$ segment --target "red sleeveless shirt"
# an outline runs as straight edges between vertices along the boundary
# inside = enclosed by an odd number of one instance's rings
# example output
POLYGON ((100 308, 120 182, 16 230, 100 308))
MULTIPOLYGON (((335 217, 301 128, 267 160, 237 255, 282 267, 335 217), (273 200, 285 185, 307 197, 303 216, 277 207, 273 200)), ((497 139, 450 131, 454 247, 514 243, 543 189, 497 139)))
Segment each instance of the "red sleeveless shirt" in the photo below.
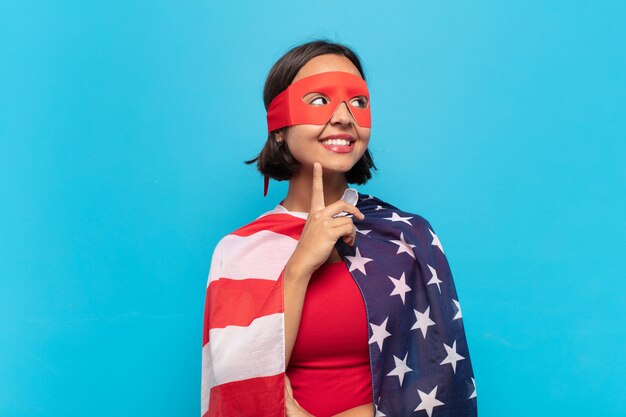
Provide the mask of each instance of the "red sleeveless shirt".
POLYGON ((358 406, 372 402, 372 384, 369 359, 367 322, 365 305, 359 289, 347 268, 345 262, 324 263, 312 276, 307 289, 298 334, 286 373, 292 385, 294 397, 305 410, 317 417, 328 417, 358 406))

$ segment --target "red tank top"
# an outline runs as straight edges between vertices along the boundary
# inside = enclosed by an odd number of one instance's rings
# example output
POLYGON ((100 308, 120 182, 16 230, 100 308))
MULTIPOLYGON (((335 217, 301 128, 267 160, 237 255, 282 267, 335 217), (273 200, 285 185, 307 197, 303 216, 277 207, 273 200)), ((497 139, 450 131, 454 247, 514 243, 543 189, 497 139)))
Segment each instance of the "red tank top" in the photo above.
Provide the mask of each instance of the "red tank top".
POLYGON ((317 417, 331 416, 355 407, 372 402, 372 384, 370 370, 368 343, 368 332, 365 306, 359 288, 350 274, 344 261, 323 264, 313 275, 308 286, 303 308, 298 334, 286 373, 292 385, 294 397, 305 410, 317 417))

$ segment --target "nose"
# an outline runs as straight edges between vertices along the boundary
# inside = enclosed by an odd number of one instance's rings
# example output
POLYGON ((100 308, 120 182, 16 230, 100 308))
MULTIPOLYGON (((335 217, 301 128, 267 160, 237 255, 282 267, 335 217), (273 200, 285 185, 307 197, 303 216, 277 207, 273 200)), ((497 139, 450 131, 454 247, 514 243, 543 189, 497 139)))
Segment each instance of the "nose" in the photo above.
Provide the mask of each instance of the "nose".
POLYGON ((344 125, 349 126, 353 124, 354 120, 352 115, 348 107, 346 101, 341 102, 331 117, 330 122, 333 125, 344 125))

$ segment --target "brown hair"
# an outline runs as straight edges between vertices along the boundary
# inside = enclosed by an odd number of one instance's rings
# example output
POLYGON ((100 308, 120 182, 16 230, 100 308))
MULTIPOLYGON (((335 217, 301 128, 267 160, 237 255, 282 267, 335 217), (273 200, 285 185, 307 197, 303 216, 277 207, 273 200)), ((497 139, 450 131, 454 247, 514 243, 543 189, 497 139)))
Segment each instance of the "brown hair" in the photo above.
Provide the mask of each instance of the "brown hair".
MULTIPOLYGON (((364 80, 365 78, 361 63, 356 53, 344 45, 324 40, 316 40, 299 45, 293 48, 280 58, 273 66, 269 72, 264 85, 263 98, 266 111, 273 99, 290 85, 298 72, 309 60, 317 56, 327 54, 334 54, 343 56, 349 59, 356 67, 364 80)), ((259 154, 255 158, 245 161, 246 165, 257 162, 257 168, 262 174, 277 180, 287 180, 300 169, 300 164, 292 155, 285 144, 276 142, 275 134, 279 129, 269 133, 265 145, 259 154)), ((360 160, 345 174, 347 183, 365 184, 371 177, 371 169, 377 170, 371 154, 367 148, 360 160)))

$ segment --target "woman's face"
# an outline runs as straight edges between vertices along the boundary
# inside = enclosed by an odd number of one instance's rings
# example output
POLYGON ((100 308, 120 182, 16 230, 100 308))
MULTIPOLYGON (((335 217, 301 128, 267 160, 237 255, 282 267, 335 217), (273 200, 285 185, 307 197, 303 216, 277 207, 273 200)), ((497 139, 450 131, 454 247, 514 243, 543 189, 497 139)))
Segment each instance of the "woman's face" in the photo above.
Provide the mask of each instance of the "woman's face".
MULTIPOLYGON (((317 125, 303 124, 286 127, 283 133, 277 133, 277 140, 284 140, 294 158, 300 162, 303 168, 307 171, 311 170, 314 162, 319 162, 325 171, 331 171, 344 173, 350 170, 362 156, 367 148, 370 136, 370 128, 361 127, 356 123, 345 102, 342 102, 325 125, 317 125), (348 146, 342 146, 336 139, 347 139, 354 141, 348 146), (327 141, 335 138, 335 144, 327 141)), ((300 70, 294 78, 293 82, 303 78, 323 72, 336 71, 347 72, 361 77, 359 71, 349 59, 343 56, 332 54, 328 54, 315 57, 308 61, 300 70)), ((321 105, 326 104, 326 99, 318 94, 310 93, 304 97, 305 102, 314 105, 321 105)), ((369 103, 362 103, 361 105, 369 105, 369 103)))

